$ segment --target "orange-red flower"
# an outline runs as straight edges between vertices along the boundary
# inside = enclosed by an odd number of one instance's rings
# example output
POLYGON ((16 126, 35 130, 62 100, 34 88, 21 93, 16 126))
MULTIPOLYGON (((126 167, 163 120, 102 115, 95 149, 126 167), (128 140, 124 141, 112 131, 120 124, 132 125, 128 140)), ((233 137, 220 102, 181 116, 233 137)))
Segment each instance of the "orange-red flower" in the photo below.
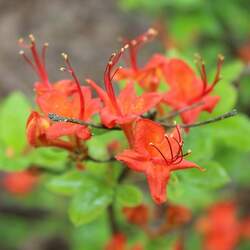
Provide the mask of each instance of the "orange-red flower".
POLYGON ((121 125, 130 123, 138 118, 138 117, 157 105, 161 100, 162 96, 155 92, 149 93, 145 93, 137 97, 135 91, 134 87, 132 82, 128 83, 124 89, 120 91, 119 97, 116 97, 115 92, 113 88, 112 81, 115 74, 121 69, 119 68, 114 69, 119 60, 121 56, 129 45, 125 45, 118 53, 114 53, 111 57, 107 65, 104 75, 105 91, 96 84, 96 83, 89 79, 87 81, 96 91, 103 102, 104 106, 100 113, 102 123, 107 127, 110 128, 114 127, 116 125, 121 125))
POLYGON ((147 224, 149 217, 149 210, 147 206, 142 204, 141 205, 134 207, 124 207, 123 210, 123 214, 124 214, 126 218, 129 223, 135 224, 139 226, 143 226, 143 225, 147 224))
POLYGON ((157 204, 163 203, 166 199, 166 186, 169 180, 172 171, 190 168, 195 168, 202 169, 195 164, 184 159, 187 154, 183 154, 182 148, 183 146, 183 142, 178 125, 171 134, 167 134, 162 126, 148 119, 141 119, 136 122, 134 130, 134 141, 132 149, 125 150, 125 151, 117 156, 117 159, 126 163, 128 167, 136 171, 142 172, 146 175, 152 197, 157 204))
POLYGON ((116 77, 117 80, 124 80, 138 83, 145 91, 149 92, 156 91, 160 83, 163 78, 162 70, 167 61, 166 57, 165 57, 160 54, 155 54, 148 60, 147 64, 140 68, 137 61, 138 53, 139 48, 145 43, 149 41, 157 35, 157 31, 151 28, 148 31, 139 36, 132 40, 126 42, 129 46, 129 68, 121 68, 117 74, 116 77))
POLYGON ((13 173, 9 173, 5 175, 2 183, 3 186, 7 191, 16 195, 24 195, 32 191, 35 185, 38 181, 38 175, 28 170, 23 171, 13 173))
POLYGON ((168 204, 167 211, 166 220, 169 226, 170 227, 174 227, 179 226, 188 222, 189 222, 192 216, 192 214, 190 210, 186 207, 180 205, 168 204))
POLYGON ((167 83, 170 87, 170 90, 165 94, 164 101, 169 105, 175 110, 178 110, 196 103, 201 103, 200 105, 188 111, 184 112, 180 114, 183 123, 188 124, 195 122, 198 118, 200 113, 203 111, 212 112, 214 108, 218 102, 220 98, 219 96, 211 96, 210 94, 215 86, 218 82, 220 78, 220 74, 221 68, 223 61, 223 57, 219 55, 218 59, 217 72, 213 81, 209 86, 206 73, 205 67, 202 61, 200 70, 201 74, 201 79, 198 77, 196 75, 189 65, 182 60, 178 59, 170 59, 168 63, 165 66, 164 73, 167 83))
POLYGON ((61 143, 65 145, 69 143, 56 139, 63 136, 69 136, 76 139, 71 140, 79 144, 79 140, 86 140, 90 138, 91 134, 89 130, 86 126, 66 123, 67 122, 53 123, 47 119, 49 113, 55 113, 62 116, 81 119, 85 121, 89 121, 92 115, 98 112, 100 107, 100 103, 99 99, 92 99, 91 92, 89 87, 82 87, 70 63, 66 54, 63 54, 66 64, 66 68, 70 73, 74 80, 62 80, 52 84, 49 80, 45 65, 45 55, 47 44, 44 45, 41 57, 38 53, 34 37, 30 35, 31 44, 29 45, 24 44, 22 40, 20 42, 22 46, 30 48, 33 58, 33 62, 21 51, 24 58, 26 60, 39 76, 39 81, 35 84, 36 100, 42 114, 33 111, 28 120, 27 127, 27 135, 30 143, 35 146, 54 146, 61 143))
POLYGON ((216 204, 211 207, 207 216, 208 217, 201 218, 198 222, 198 230, 202 233, 204 238, 203 245, 203 250, 234 250, 238 242, 240 234, 240 224, 237 218, 237 212, 236 205, 232 202, 224 201, 226 202, 221 202, 216 204))
POLYGON ((128 248, 127 245, 127 240, 124 234, 120 233, 118 233, 114 235, 113 236, 110 241, 109 241, 105 247, 105 250, 143 250, 143 248, 140 244, 136 244, 133 246, 128 248))

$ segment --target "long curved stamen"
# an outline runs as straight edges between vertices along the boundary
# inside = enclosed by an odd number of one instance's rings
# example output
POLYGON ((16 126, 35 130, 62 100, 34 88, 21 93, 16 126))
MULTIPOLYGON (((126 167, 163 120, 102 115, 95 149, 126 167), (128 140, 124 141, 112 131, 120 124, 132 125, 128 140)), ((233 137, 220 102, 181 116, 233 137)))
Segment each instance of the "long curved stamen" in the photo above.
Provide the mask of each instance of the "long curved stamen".
POLYGON ((220 55, 218 55, 217 64, 217 69, 214 79, 212 83, 204 93, 203 95, 206 95, 211 92, 217 83, 219 82, 220 78, 220 77, 222 66, 224 62, 224 56, 220 55))
POLYGON ((168 143, 171 155, 171 161, 173 161, 174 156, 173 155, 173 151, 172 146, 169 139, 167 134, 165 135, 164 136, 168 143))
POLYGON ((43 82, 47 85, 49 85, 48 77, 46 71, 45 67, 41 61, 40 57, 37 51, 35 40, 34 36, 31 33, 29 36, 31 42, 31 46, 30 47, 34 60, 35 63, 39 72, 40 77, 43 82))
POLYGON ((151 28, 146 31, 146 32, 141 35, 130 41, 127 41, 125 42, 129 44, 129 52, 131 68, 135 71, 139 70, 138 69, 137 58, 138 50, 139 46, 153 39, 158 33, 155 29, 151 28))
POLYGON ((46 52, 49 45, 48 43, 44 43, 42 50, 42 62, 44 66, 45 68, 46 66, 46 52))
POLYGON ((178 162, 179 164, 182 160, 183 156, 183 152, 182 148, 183 146, 182 142, 179 142, 175 137, 171 137, 177 144, 179 148, 177 153, 174 158, 173 161, 174 162, 181 157, 181 158, 180 162, 178 162))
POLYGON ((114 73, 112 73, 113 69, 116 65, 121 57, 121 56, 128 47, 127 43, 124 47, 122 47, 118 53, 113 53, 110 58, 105 70, 104 75, 104 82, 106 90, 108 95, 118 114, 121 115, 122 113, 120 108, 117 102, 113 87, 112 81, 114 76, 114 74, 116 74, 117 70, 119 70, 119 67, 113 71, 116 72, 114 73))
POLYGON ((28 58, 23 50, 20 50, 19 53, 23 58, 32 68, 38 75, 40 73, 38 72, 37 71, 37 70, 35 66, 29 58, 28 58))
POLYGON ((177 165, 182 162, 183 158, 191 154, 193 152, 189 149, 186 153, 179 156, 176 160, 180 159, 179 160, 178 162, 174 162, 173 165, 177 165))
POLYGON ((181 144, 183 144, 183 141, 181 137, 180 128, 177 124, 176 127, 176 128, 178 136, 178 142, 181 144))
POLYGON ((149 145, 156 149, 160 154, 168 166, 169 164, 169 163, 163 154, 158 147, 151 142, 150 144, 149 142, 149 145))
POLYGON ((50 87, 50 85, 48 77, 45 66, 45 60, 46 48, 48 47, 48 43, 45 43, 43 47, 42 54, 42 59, 40 56, 37 51, 34 35, 30 34, 29 37, 31 44, 29 45, 25 44, 23 39, 22 38, 18 41, 20 46, 24 48, 29 48, 31 51, 34 62, 34 65, 31 61, 25 54, 23 51, 20 51, 20 53, 28 64, 33 68, 38 75, 42 83, 43 83, 49 87, 50 87))
MULTIPOLYGON (((66 64, 67 70, 71 75, 73 78, 76 84, 79 95, 80 101, 80 110, 79 119, 84 119, 85 107, 85 103, 83 94, 81 89, 81 85, 79 80, 75 73, 74 69, 73 68, 70 63, 68 55, 65 53, 63 53, 61 54, 64 59, 66 64)), ((61 68, 61 70, 64 70, 64 68, 61 68)))
POLYGON ((115 71, 111 77, 111 80, 113 80, 115 76, 119 71, 120 70, 122 69, 122 66, 119 66, 115 71))
POLYGON ((195 63, 196 61, 196 66, 200 74, 202 81, 203 86, 202 88, 202 92, 200 93, 204 93, 206 90, 208 85, 207 76, 205 65, 205 62, 204 62, 199 54, 196 54, 195 56, 196 58, 195 63))
POLYGON ((193 101, 208 94, 214 89, 215 85, 219 82, 220 78, 221 69, 224 61, 224 56, 220 55, 218 55, 217 64, 217 70, 213 81, 211 85, 208 85, 207 76, 207 75, 204 62, 199 55, 196 55, 197 60, 196 61, 196 65, 200 73, 203 85, 202 91, 199 96, 193 99, 193 101))

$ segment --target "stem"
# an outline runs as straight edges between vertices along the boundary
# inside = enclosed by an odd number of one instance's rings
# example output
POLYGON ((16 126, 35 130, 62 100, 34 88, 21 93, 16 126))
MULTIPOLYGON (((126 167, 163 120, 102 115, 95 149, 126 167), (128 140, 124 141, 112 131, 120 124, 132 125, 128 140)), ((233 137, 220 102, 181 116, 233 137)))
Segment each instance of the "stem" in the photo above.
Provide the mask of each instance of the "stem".
POLYGON ((114 159, 113 157, 106 160, 101 160, 95 159, 89 156, 86 158, 85 159, 85 160, 89 161, 87 160, 100 163, 104 163, 116 161, 115 157, 114 159))
POLYGON ((59 122, 65 122, 77 124, 85 126, 89 126, 95 128, 110 130, 120 130, 120 128, 116 127, 115 127, 111 129, 104 126, 100 124, 95 124, 89 123, 79 119, 66 117, 57 115, 58 114, 50 113, 49 112, 48 116, 52 121, 59 122))
POLYGON ((165 116, 160 118, 159 121, 164 121, 166 119, 170 119, 174 117, 179 115, 180 114, 193 109, 200 106, 204 104, 205 103, 201 101, 201 102, 194 103, 190 105, 184 107, 184 108, 171 112, 165 116))
MULTIPOLYGON (((179 126, 182 128, 189 128, 201 126, 205 125, 219 121, 232 117, 236 115, 237 115, 237 110, 235 109, 231 111, 211 119, 204 121, 191 124, 180 124, 179 126)), ((160 122, 161 125, 167 128, 175 128, 176 126, 176 124, 170 124, 162 123, 160 122)))
POLYGON ((115 234, 119 232, 118 226, 116 222, 114 210, 113 204, 110 204, 107 209, 108 217, 110 225, 110 227, 112 234, 115 234))

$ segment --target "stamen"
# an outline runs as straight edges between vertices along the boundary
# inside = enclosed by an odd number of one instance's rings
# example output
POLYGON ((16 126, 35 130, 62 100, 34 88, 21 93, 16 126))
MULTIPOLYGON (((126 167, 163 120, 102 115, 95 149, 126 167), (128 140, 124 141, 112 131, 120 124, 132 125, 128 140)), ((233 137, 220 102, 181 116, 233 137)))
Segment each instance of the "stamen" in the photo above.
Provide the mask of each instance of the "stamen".
POLYGON ((171 161, 173 161, 173 159, 174 159, 172 146, 169 139, 167 134, 164 135, 164 136, 166 139, 168 143, 170 149, 171 157, 171 161))
POLYGON ((20 51, 19 52, 19 53, 24 59, 33 69, 33 70, 37 72, 37 70, 35 66, 27 56, 26 56, 24 51, 22 50, 20 51))
POLYGON ((113 69, 118 62, 121 56, 125 51, 128 46, 123 46, 118 53, 113 53, 110 58, 105 70, 104 75, 104 82, 106 90, 108 95, 118 114, 121 115, 122 113, 120 108, 117 102, 113 87, 112 81, 115 75, 120 68, 119 67, 113 71, 115 72, 113 73, 112 74, 113 69))
POLYGON ((176 128, 178 136, 178 140, 181 145, 183 144, 183 142, 181 136, 180 129, 178 125, 176 125, 176 128))
POLYGON ((42 50, 42 61, 45 67, 46 63, 46 52, 49 45, 48 43, 44 43, 42 50))
POLYGON ((85 105, 84 98, 81 88, 81 85, 79 80, 75 73, 74 69, 73 68, 70 63, 68 55, 65 53, 61 53, 61 54, 64 59, 66 64, 66 68, 62 67, 59 69, 63 71, 66 70, 70 73, 74 80, 76 84, 79 95, 80 101, 80 111, 79 118, 82 119, 84 118, 85 109, 85 105))
POLYGON ((154 38, 157 34, 158 32, 153 28, 151 28, 146 31, 146 32, 141 35, 130 41, 127 41, 125 42, 129 44, 130 52, 129 50, 130 62, 131 67, 135 72, 138 70, 137 59, 138 50, 139 46, 140 46, 145 43, 149 41, 154 38))
POLYGON ((220 77, 222 66, 224 62, 224 56, 220 55, 218 55, 217 64, 217 70, 213 81, 211 85, 207 88, 206 89, 202 94, 202 96, 209 94, 213 89, 218 82, 219 82, 220 78, 220 77))
POLYGON ((119 66, 115 71, 111 77, 111 80, 113 80, 115 76, 118 72, 121 68, 122 70, 122 66, 119 66))
POLYGON ((158 147, 151 142, 150 141, 149 145, 155 148, 160 154, 163 158, 167 165, 169 165, 169 163, 163 154, 158 147))
POLYGON ((34 63, 32 63, 30 59, 22 52, 20 53, 28 64, 33 68, 38 75, 42 83, 43 83, 49 87, 50 87, 50 85, 48 77, 45 66, 45 52, 47 45, 48 44, 45 44, 42 52, 42 56, 40 57, 37 51, 36 45, 35 42, 35 38, 33 34, 30 34, 29 37, 31 44, 28 45, 24 43, 24 39, 22 38, 19 39, 18 42, 21 47, 30 49, 33 57, 34 63))
POLYGON ((178 164, 183 160, 183 156, 182 143, 181 145, 175 137, 172 137, 175 141, 179 147, 179 149, 173 160, 173 164, 178 164), (176 161, 179 159, 179 160, 177 163, 176 161))

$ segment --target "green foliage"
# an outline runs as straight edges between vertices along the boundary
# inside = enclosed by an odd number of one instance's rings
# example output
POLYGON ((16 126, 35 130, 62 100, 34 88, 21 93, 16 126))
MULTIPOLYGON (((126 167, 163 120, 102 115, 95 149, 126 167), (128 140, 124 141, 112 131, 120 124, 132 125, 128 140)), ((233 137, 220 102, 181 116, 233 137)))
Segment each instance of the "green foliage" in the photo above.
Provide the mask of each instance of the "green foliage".
POLYGON ((30 105, 24 95, 18 92, 14 92, 9 96, 8 96, 1 105, 0 114, 0 139, 1 143, 3 143, 5 148, 9 148, 14 151, 14 154, 20 154, 26 145, 25 128, 26 121, 28 117, 30 110, 30 105))
POLYGON ((89 183, 85 186, 81 187, 71 202, 69 209, 69 215, 72 222, 77 226, 87 223, 91 222, 103 213, 112 200, 113 190, 109 187, 102 183, 94 182, 89 183))
POLYGON ((87 185, 91 181, 86 173, 83 173, 76 170, 71 171, 67 172, 66 173, 57 177, 52 178, 47 184, 48 189, 57 194, 71 196, 77 192, 82 186, 87 185))
POLYGON ((142 201, 142 194, 140 190, 135 186, 126 184, 122 184, 118 186, 116 190, 116 198, 118 202, 122 205, 127 207, 131 207, 139 205, 142 201))

